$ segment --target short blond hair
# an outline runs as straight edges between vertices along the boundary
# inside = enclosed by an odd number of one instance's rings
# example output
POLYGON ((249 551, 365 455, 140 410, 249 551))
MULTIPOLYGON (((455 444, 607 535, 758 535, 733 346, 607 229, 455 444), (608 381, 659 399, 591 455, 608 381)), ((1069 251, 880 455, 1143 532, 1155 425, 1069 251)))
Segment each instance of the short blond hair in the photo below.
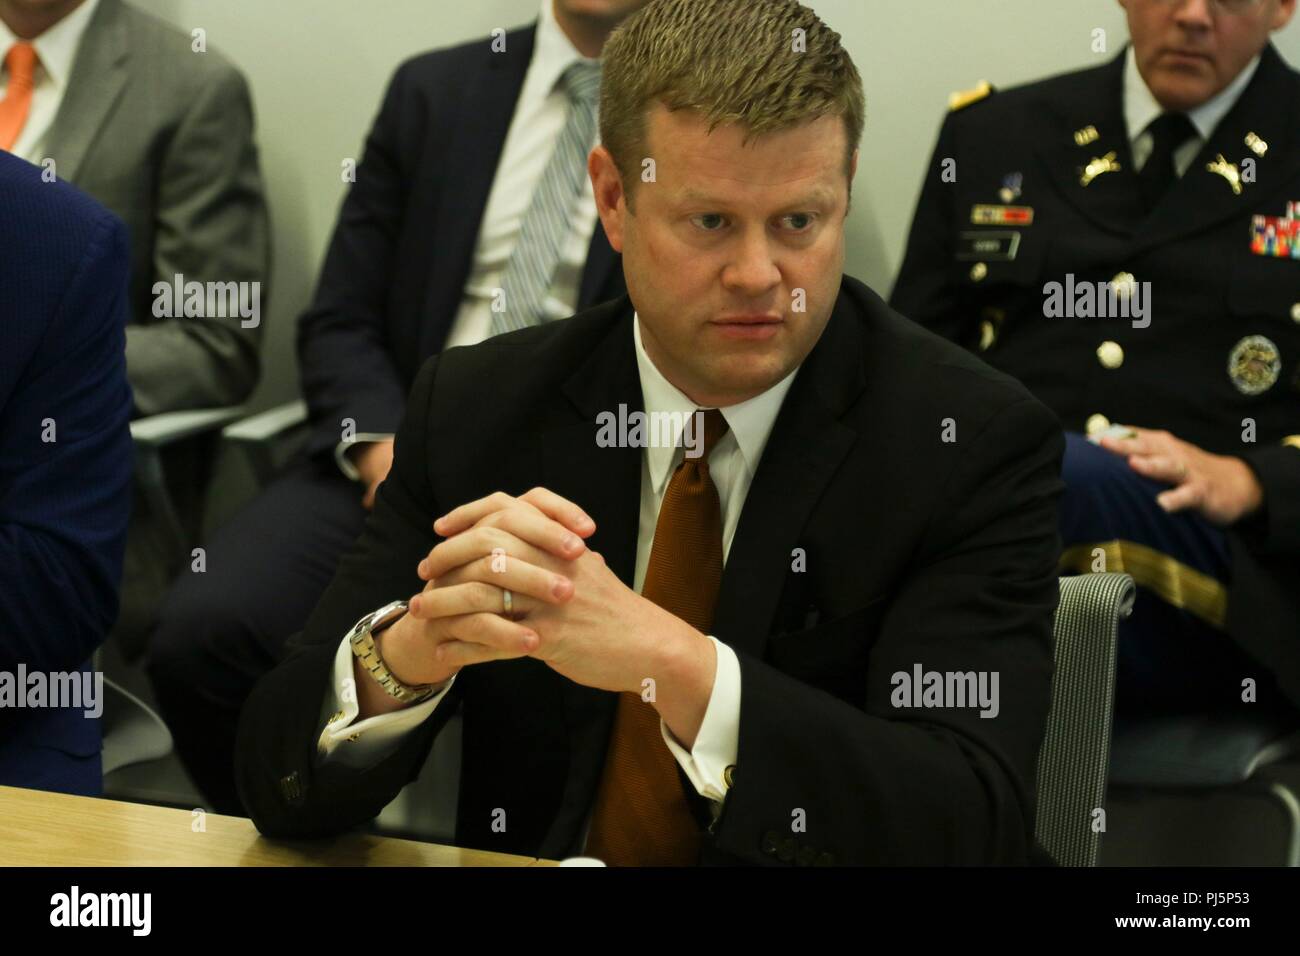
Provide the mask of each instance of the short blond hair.
POLYGON ((604 47, 600 108, 600 138, 621 172, 628 203, 646 154, 647 116, 650 105, 660 101, 668 110, 690 109, 699 112, 709 124, 710 133, 720 124, 735 123, 746 129, 744 143, 765 133, 787 129, 827 115, 843 116, 847 134, 846 176, 864 128, 865 100, 861 78, 840 37, 809 8, 793 0, 654 0, 615 30, 604 47))

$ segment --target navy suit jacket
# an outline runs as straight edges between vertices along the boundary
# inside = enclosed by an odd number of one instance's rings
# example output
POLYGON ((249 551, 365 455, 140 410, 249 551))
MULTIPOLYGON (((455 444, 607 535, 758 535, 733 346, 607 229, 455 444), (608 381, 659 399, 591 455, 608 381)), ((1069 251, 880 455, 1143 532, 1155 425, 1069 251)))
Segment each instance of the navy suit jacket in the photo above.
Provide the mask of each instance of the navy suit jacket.
MULTIPOLYGON (((83 671, 116 618, 125 534, 129 516, 132 449, 129 427, 132 402, 125 366, 129 249, 125 228, 114 215, 67 183, 42 181, 41 170, 0 150, 0 321, 4 345, 0 352, 0 670, 16 681, 20 663, 28 674, 83 671)), ((81 709, 0 707, 0 784, 94 794, 101 790, 100 726, 81 709)))
MULTIPOLYGON (((506 53, 493 53, 488 38, 414 57, 397 69, 374 123, 327 252, 314 301, 300 319, 296 337, 303 392, 310 409, 312 431, 307 450, 310 455, 332 450, 341 439, 342 420, 352 418, 357 433, 396 433, 415 375, 425 360, 441 350, 458 311, 482 219, 534 47, 536 25, 506 34, 506 53)), ((626 292, 619 256, 611 249, 602 226, 597 222, 580 284, 578 311, 626 292)))

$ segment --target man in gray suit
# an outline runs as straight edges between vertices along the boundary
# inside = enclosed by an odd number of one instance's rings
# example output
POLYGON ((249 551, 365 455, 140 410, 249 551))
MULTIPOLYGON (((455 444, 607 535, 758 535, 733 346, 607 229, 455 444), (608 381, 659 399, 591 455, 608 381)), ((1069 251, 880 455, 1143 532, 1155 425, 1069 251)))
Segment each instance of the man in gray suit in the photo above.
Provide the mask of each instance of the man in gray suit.
MULTIPOLYGON (((269 255, 268 221, 253 133, 252 103, 243 75, 227 60, 207 49, 205 34, 187 34, 119 0, 0 0, 0 148, 45 168, 45 175, 69 181, 117 214, 129 229, 131 270, 126 352, 135 416, 240 403, 256 385, 269 255)), ((119 622, 113 635, 129 658, 140 653, 159 598, 184 553, 139 497, 128 538, 119 622)), ((188 442, 167 450, 167 470, 179 514, 199 514, 210 449, 188 442)))
POLYGON ((206 48, 206 37, 188 35, 118 0, 0 0, 0 101, 14 97, 8 109, 17 137, 7 144, 0 125, 0 146, 83 189, 126 221, 131 241, 131 324, 126 331, 128 371, 137 415, 239 403, 256 385, 269 250, 267 217, 253 133, 251 101, 244 78, 231 63, 206 48), (208 283, 233 284, 236 295, 207 296, 208 283), (196 298, 192 283, 202 283, 205 295, 196 298))

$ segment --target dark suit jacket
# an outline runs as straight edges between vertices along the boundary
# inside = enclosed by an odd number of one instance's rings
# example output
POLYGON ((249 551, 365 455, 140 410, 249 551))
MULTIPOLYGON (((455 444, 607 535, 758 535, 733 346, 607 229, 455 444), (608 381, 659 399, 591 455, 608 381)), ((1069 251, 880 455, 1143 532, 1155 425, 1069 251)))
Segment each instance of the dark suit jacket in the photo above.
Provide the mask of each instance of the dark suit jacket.
POLYGON ((49 133, 47 152, 56 162, 57 174, 96 198, 125 221, 131 240, 131 324, 127 332, 128 369, 138 414, 146 415, 186 408, 236 404, 248 397, 258 380, 261 326, 244 328, 239 317, 155 317, 153 284, 183 274, 187 281, 260 282, 262 317, 266 316, 270 249, 269 228, 253 128, 252 104, 243 74, 215 50, 194 53, 191 36, 120 0, 101 0, 80 44, 65 97, 49 133))
MULTIPOLYGON (((536 25, 506 34, 506 53, 493 53, 488 39, 415 57, 400 66, 390 84, 344 204, 323 267, 314 302, 299 320, 298 346, 303 392, 310 409, 312 432, 307 451, 315 455, 335 448, 342 437, 342 419, 352 418, 358 433, 395 433, 413 379, 424 360, 441 349, 459 309, 484 211, 534 46, 536 25)), ((598 221, 580 286, 579 309, 624 294, 620 263, 598 221)))
MULTIPOLYGON (((708 863, 1022 863, 1031 851, 1035 802, 1035 763, 1049 707, 1052 615, 1057 599, 1055 513, 1063 439, 1049 412, 1016 383, 899 316, 857 280, 845 278, 832 317, 783 403, 743 508, 724 574, 712 633, 737 650, 742 676, 739 748, 733 787, 701 860, 708 863), (1001 712, 990 720, 969 709, 894 708, 891 674, 924 670, 1000 672, 1001 712), (806 811, 807 832, 790 832, 797 807, 806 811), (945 418, 955 421, 956 442, 941 441, 945 418), (791 560, 796 547, 806 553, 806 570, 791 560)), ((364 613, 419 590, 415 564, 436 542, 430 520, 445 508, 501 489, 516 494, 541 484, 585 507, 598 525, 591 543, 624 582, 634 577, 642 450, 599 448, 594 439, 600 411, 643 407, 627 296, 558 323, 451 350, 424 364, 396 443, 396 461, 363 534, 283 662, 257 685, 242 714, 236 773, 242 799, 263 834, 281 836, 331 833, 371 819, 418 771, 434 738, 458 704, 465 712, 457 839, 463 845, 557 858, 576 851, 601 771, 617 695, 576 685, 531 658, 465 668, 435 713, 380 764, 363 772, 313 760, 334 655, 345 633, 364 613), (507 810, 507 832, 492 832, 492 808, 507 810), (493 401, 481 401, 483 382, 492 382, 493 401)))
MULTIPOLYGON (((14 676, 20 663, 30 672, 70 672, 82 669, 114 621, 128 513, 132 450, 129 428, 131 397, 125 374, 124 329, 127 313, 127 239, 119 219, 67 184, 42 182, 41 170, 0 150, 0 319, 5 345, 0 351, 0 671, 14 676)), ((84 718, 82 709, 20 710, 0 707, 0 784, 95 794, 101 789, 99 720, 84 718)))
POLYGON ((1144 220, 1122 106, 1123 53, 1108 64, 1002 92, 947 116, 923 187, 904 261, 890 301, 896 309, 941 334, 978 350, 987 362, 1024 382, 1071 430, 1082 431, 1089 416, 1100 413, 1115 422, 1167 430, 1212 452, 1241 457, 1254 469, 1264 489, 1265 512, 1229 531, 1234 569, 1228 599, 1228 633, 1276 674, 1292 701, 1300 702, 1300 449, 1282 442, 1300 434, 1300 259, 1259 257, 1249 251, 1252 215, 1284 216, 1289 202, 1300 200, 1300 78, 1269 45, 1249 86, 1151 217, 1144 220), (1046 282, 1109 282, 1122 271, 1151 284, 1150 327, 1134 328, 1128 319, 1044 317, 1046 282), (971 225, 972 208, 978 204, 1002 205, 998 188, 1013 171, 1023 174, 1023 193, 1013 203, 1034 208, 1033 225, 1018 228, 1019 248, 1013 259, 988 257, 974 249, 973 234, 1006 232, 1007 227, 971 225), (1250 335, 1273 342, 1282 363, 1275 382, 1259 394, 1246 395, 1233 384, 1228 363, 1235 346, 1250 335), (1220 153, 1231 163, 1256 162, 1255 178, 1237 196, 1224 178, 1205 169, 1220 153), (1081 166, 1113 150, 1123 168, 1081 185, 1081 166), (1095 351, 1107 339, 1123 347, 1123 366, 1103 369, 1095 351), (1244 142, 1252 131, 1269 145, 1259 157, 1244 142), (1094 126, 1100 138, 1080 146, 1074 132, 1094 126), (941 163, 956 159, 957 181, 944 183, 941 163), (1243 443, 1244 419, 1255 421, 1256 441, 1243 443), (984 261, 986 274, 971 273, 976 261, 984 261))

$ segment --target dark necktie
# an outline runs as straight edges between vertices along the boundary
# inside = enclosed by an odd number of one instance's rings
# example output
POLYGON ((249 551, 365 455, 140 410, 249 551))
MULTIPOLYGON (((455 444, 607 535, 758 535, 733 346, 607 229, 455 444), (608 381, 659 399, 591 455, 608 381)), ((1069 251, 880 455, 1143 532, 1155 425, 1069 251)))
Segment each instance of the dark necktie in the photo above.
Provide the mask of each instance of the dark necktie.
MULTIPOLYGON (((652 703, 643 701, 638 693, 625 692, 620 695, 608 753, 597 795, 585 853, 613 866, 693 866, 697 861, 701 836, 685 794, 675 759, 662 738, 659 715, 652 703)), ((699 458, 684 457, 668 484, 659 514, 641 595, 705 633, 711 628, 723 567, 721 502, 708 468, 708 456, 728 428, 720 410, 703 411, 703 449, 699 458)))
POLYGON ((1153 149, 1138 176, 1145 205, 1148 212, 1153 210, 1178 177, 1174 161, 1174 153, 1190 139, 1199 135, 1195 127, 1184 113, 1167 112, 1155 119, 1147 128, 1153 135, 1153 149))

